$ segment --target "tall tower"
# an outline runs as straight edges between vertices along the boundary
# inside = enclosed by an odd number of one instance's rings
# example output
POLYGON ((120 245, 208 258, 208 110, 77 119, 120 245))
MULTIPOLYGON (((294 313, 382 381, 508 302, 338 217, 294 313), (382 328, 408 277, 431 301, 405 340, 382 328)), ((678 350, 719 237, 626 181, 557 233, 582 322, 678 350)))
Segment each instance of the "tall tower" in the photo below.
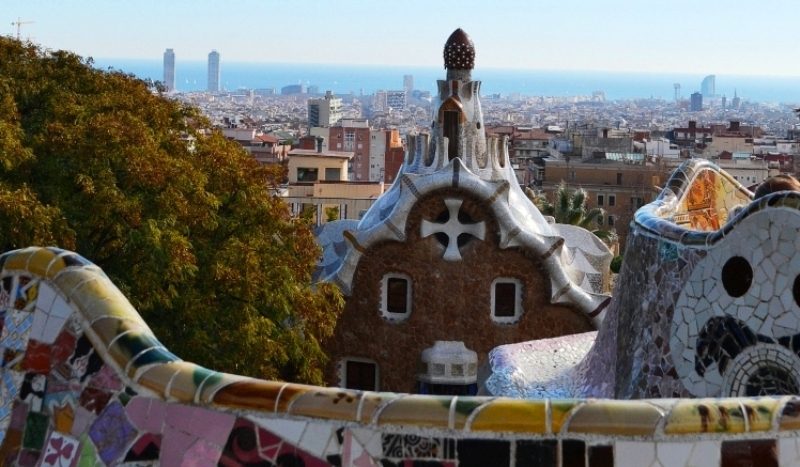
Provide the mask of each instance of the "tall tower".
POLYGON ((462 165, 480 178, 488 181, 507 180, 514 186, 518 184, 510 164, 506 142, 495 137, 487 138, 483 124, 483 117, 480 99, 480 81, 473 81, 471 75, 475 60, 475 47, 468 35, 461 29, 457 29, 450 36, 445 44, 443 54, 446 78, 437 81, 438 95, 433 107, 435 111, 430 134, 409 135, 407 159, 404 170, 409 173, 424 174, 434 173, 451 164, 457 157, 462 165))
POLYGON ((691 94, 690 111, 702 111, 703 107, 703 94, 698 92, 694 92, 696 93, 691 94))
POLYGON ((207 90, 210 92, 220 92, 220 54, 216 50, 212 50, 208 56, 208 86, 207 90))
POLYGON ((406 93, 407 98, 410 98, 414 89, 414 79, 413 75, 404 75, 403 80, 403 87, 406 93))
POLYGON ((168 93, 175 90, 175 55, 172 48, 168 48, 164 53, 163 58, 163 83, 168 93))
POLYGON ((681 86, 680 83, 675 83, 673 84, 674 90, 674 99, 677 103, 679 101, 681 96, 680 95, 681 86))
POLYGON ((708 75, 702 80, 700 93, 706 98, 712 98, 716 96, 715 87, 715 75, 708 75))

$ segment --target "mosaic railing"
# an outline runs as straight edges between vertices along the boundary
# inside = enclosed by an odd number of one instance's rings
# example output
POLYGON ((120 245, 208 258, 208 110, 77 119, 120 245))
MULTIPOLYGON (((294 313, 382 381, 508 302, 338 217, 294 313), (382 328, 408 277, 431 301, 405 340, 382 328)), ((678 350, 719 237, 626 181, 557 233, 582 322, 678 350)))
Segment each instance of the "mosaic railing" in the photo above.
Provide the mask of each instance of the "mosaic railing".
POLYGON ((0 409, 0 461, 4 465, 179 465, 390 466, 427 465, 458 466, 733 465, 778 465, 796 465, 800 459, 800 398, 612 400, 520 400, 487 397, 425 396, 355 391, 252 379, 218 372, 181 360, 162 346, 143 320, 101 270, 75 253, 51 248, 27 248, 0 256, 0 306, 2 310, 0 409))

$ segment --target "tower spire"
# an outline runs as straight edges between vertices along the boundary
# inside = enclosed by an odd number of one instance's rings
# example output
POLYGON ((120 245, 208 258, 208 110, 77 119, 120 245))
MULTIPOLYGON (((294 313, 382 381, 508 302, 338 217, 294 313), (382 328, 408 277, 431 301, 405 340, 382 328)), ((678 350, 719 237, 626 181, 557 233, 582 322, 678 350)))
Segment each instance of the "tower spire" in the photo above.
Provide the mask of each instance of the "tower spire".
POLYGON ((445 44, 443 53, 444 61, 444 66, 447 71, 447 80, 458 79, 464 81, 469 81, 471 71, 474 67, 475 57, 475 49, 474 44, 468 35, 460 27, 450 35, 445 44))

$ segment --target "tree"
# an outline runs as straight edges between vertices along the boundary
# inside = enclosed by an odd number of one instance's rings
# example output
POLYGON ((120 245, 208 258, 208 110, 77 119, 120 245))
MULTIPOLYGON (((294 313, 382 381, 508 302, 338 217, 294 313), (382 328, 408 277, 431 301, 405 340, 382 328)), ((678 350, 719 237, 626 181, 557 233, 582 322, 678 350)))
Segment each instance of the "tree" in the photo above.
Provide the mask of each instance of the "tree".
POLYGON ((220 370, 261 377, 320 383, 324 356, 319 343, 331 334, 344 302, 336 287, 326 284, 311 286, 311 275, 319 253, 308 223, 291 219, 286 204, 269 194, 281 178, 281 169, 259 166, 246 152, 214 131, 209 136, 197 130, 211 125, 198 111, 155 94, 144 82, 120 72, 96 70, 78 56, 64 51, 46 52, 37 47, 0 36, 0 251, 42 243, 76 250, 102 268, 132 302, 165 345, 181 357, 220 370))
POLYGON ((575 225, 589 230, 603 241, 612 242, 616 240, 616 233, 596 228, 597 222, 604 214, 604 210, 600 208, 590 208, 586 207, 587 193, 582 187, 571 191, 562 180, 555 194, 555 199, 552 203, 543 195, 534 193, 531 189, 526 188, 526 194, 542 213, 553 217, 556 223, 575 225))

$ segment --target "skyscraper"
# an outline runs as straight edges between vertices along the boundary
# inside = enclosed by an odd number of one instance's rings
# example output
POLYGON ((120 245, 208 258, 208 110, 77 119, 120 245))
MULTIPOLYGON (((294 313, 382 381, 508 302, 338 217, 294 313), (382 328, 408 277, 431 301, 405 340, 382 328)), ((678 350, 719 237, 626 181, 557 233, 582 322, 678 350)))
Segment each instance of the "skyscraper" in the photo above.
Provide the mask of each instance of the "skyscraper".
POLYGON ((690 111, 702 111, 703 107, 703 94, 698 92, 694 92, 696 93, 691 94, 690 101, 690 111))
POLYGON ((407 98, 412 96, 412 93, 414 89, 414 79, 413 75, 404 75, 403 80, 403 87, 406 93, 407 98))
POLYGON ((220 92, 220 54, 216 50, 212 50, 208 56, 208 85, 207 90, 210 92, 220 92))
POLYGON ((716 96, 715 87, 715 75, 708 75, 702 80, 700 93, 706 98, 712 98, 716 96))
POLYGON ((175 55, 172 48, 168 48, 164 53, 163 58, 163 84, 168 92, 171 92, 175 90, 175 55))

